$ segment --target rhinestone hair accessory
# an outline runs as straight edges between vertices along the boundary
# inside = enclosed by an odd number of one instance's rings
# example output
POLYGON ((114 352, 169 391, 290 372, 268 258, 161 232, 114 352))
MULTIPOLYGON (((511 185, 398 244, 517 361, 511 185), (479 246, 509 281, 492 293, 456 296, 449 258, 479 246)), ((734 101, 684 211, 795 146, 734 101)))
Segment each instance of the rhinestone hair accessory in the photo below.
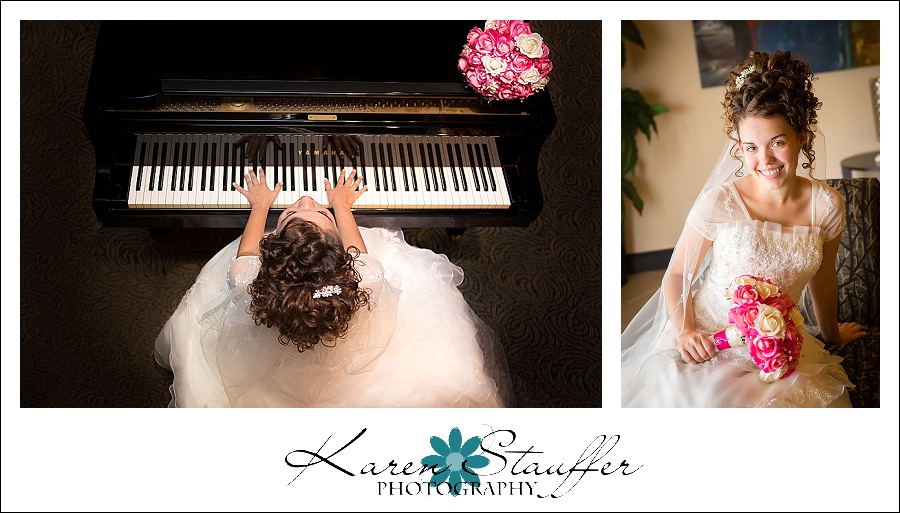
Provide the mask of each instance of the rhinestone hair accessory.
POLYGON ((750 66, 742 71, 739 76, 739 77, 735 79, 735 86, 739 91, 742 87, 746 77, 751 73, 755 71, 755 66, 750 66))
POLYGON ((330 297, 333 295, 338 295, 343 291, 339 285, 329 285, 315 290, 312 296, 314 298, 325 298, 330 297))

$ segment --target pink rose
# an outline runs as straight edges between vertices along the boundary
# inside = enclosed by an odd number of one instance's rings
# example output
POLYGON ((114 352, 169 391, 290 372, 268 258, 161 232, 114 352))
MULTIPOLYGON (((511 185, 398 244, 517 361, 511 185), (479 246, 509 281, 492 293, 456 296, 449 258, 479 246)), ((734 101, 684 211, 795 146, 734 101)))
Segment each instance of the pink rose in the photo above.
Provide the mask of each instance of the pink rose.
POLYGON ((761 336, 754 339, 750 345, 752 354, 753 352, 761 358, 766 359, 772 358, 772 357, 781 352, 780 339, 768 336, 761 336))
POLYGON ((484 54, 490 54, 493 52, 496 42, 496 36, 497 32, 493 30, 488 30, 479 35, 476 40, 473 49, 478 52, 484 54))
POLYGON ((509 62, 509 67, 517 73, 521 73, 531 68, 532 66, 532 59, 520 53, 515 53, 512 57, 509 62))
POLYGON ((759 300, 759 294, 753 286, 748 284, 740 285, 735 289, 733 296, 733 301, 735 305, 739 305, 747 303, 756 304, 759 300))
POLYGON ((488 78, 486 73, 482 70, 478 70, 470 69, 466 74, 467 83, 475 90, 479 90, 483 87, 488 83, 488 78))
POLYGON ((512 89, 515 96, 519 98, 526 98, 532 95, 534 93, 528 85, 519 83, 512 84, 512 89))
POLYGON ((494 55, 498 57, 505 58, 515 49, 515 42, 506 35, 499 35, 496 39, 494 50, 494 55))
POLYGON ((481 61, 483 56, 477 52, 471 51, 470 52, 463 54, 468 61, 469 67, 473 69, 478 69, 482 67, 481 61))
POLYGON ((544 45, 542 41, 542 52, 540 58, 544 58, 544 59, 548 58, 550 51, 549 47, 545 44, 544 45))
POLYGON ((508 23, 508 32, 513 39, 518 36, 523 34, 527 34, 531 33, 530 24, 521 20, 510 20, 508 23))
POLYGON ((467 35, 467 44, 470 48, 474 48, 479 37, 482 35, 483 31, 477 27, 472 28, 467 35))
POLYGON ((743 334, 747 335, 748 329, 754 327, 758 312, 755 304, 742 304, 731 308, 728 313, 728 321, 732 324, 743 334))
POLYGON ((517 75, 513 70, 506 69, 504 72, 500 73, 497 77, 500 82, 506 85, 512 84, 517 81, 517 75))
POLYGON ((547 77, 553 68, 552 62, 546 58, 542 58, 535 61, 534 66, 536 68, 540 71, 542 77, 547 77))
POLYGON ((514 93, 509 86, 504 84, 499 87, 495 96, 499 99, 506 100, 514 99, 515 97, 514 93))
POLYGON ((464 73, 468 70, 469 66, 469 62, 467 58, 466 57, 461 55, 458 61, 458 69, 464 73))

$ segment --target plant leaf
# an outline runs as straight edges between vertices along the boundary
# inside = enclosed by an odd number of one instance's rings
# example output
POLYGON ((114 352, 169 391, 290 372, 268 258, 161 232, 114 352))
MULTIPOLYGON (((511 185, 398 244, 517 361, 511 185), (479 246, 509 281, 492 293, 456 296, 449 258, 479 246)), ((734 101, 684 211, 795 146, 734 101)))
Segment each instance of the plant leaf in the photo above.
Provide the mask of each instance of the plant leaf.
POLYGON ((642 215, 643 201, 638 192, 634 184, 625 178, 623 176, 622 181, 622 189, 623 195, 631 201, 633 205, 640 215, 642 215))
POLYGON ((646 48, 638 29, 633 20, 621 20, 621 36, 623 40, 626 40, 638 45, 642 48, 646 48))

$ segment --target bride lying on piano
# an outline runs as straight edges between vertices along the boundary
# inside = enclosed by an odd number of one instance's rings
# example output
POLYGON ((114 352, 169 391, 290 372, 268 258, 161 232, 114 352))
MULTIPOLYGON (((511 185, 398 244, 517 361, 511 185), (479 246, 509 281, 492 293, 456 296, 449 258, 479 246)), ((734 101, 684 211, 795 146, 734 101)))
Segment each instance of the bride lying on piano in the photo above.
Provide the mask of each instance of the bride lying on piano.
POLYGON ((333 213, 306 195, 284 211, 271 231, 265 227, 267 215, 283 184, 268 188, 263 170, 246 175, 246 190, 236 185, 252 207, 243 235, 225 247, 206 264, 159 335, 156 344, 156 361, 173 372, 170 407, 505 407, 514 406, 504 354, 491 329, 475 315, 458 289, 464 272, 442 255, 406 244, 401 230, 358 227, 350 208, 366 190, 352 168, 343 170, 337 184, 324 183, 333 213))

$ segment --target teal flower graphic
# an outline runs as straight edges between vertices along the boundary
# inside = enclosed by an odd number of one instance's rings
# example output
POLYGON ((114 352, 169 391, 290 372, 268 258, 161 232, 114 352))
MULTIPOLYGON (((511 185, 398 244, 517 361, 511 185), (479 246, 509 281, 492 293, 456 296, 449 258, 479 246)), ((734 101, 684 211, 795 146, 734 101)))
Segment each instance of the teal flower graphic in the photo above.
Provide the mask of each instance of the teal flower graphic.
POLYGON ((471 437, 463 445, 461 431, 457 428, 453 428, 450 433, 447 442, 436 436, 430 437, 430 444, 437 454, 430 455, 422 458, 421 463, 428 467, 434 467, 434 474, 429 483, 433 488, 446 480, 450 486, 452 495, 456 496, 459 492, 459 484, 464 481, 476 487, 480 486, 480 477, 471 470, 482 468, 489 464, 489 459, 482 455, 472 455, 476 450, 480 448, 481 438, 477 436, 471 437))

